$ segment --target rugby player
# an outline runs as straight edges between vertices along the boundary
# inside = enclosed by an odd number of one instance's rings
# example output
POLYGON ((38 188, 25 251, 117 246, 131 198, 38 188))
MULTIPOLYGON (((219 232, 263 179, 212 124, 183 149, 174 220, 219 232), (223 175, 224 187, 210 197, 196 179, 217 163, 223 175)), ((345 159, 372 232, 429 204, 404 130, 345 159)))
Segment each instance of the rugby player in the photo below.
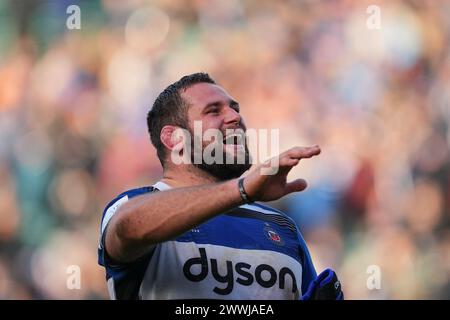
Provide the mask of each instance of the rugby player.
MULTIPOLYGON (((282 212, 260 203, 279 199, 290 193, 303 191, 307 185, 303 179, 287 182, 288 172, 302 160, 319 155, 319 146, 291 148, 276 157, 277 169, 275 174, 261 174, 272 162, 251 166, 251 158, 243 134, 246 128, 238 103, 206 73, 197 73, 184 77, 169 86, 157 97, 147 117, 149 134, 163 168, 163 177, 156 184, 125 191, 108 204, 103 212, 99 250, 99 264, 105 267, 108 289, 112 299, 343 299, 343 294, 335 273, 329 268, 317 276, 307 247, 294 221, 282 212), (194 161, 193 143, 181 143, 177 130, 184 129, 194 137, 194 122, 201 121, 203 132, 211 128, 222 134, 223 139, 215 139, 215 150, 223 153, 224 158, 235 159, 244 153, 244 160, 221 163, 202 161, 175 162, 173 154, 182 154, 194 161)), ((201 141, 202 152, 212 141, 201 141)))

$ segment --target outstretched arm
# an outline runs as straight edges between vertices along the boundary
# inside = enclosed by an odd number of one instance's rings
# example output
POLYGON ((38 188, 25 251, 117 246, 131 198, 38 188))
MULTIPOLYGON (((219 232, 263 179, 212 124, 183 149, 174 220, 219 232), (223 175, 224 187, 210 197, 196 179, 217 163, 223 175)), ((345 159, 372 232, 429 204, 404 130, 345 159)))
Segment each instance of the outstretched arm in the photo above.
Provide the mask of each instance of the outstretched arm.
MULTIPOLYGON (((229 181, 198 186, 185 187, 137 196, 119 207, 115 215, 111 218, 106 232, 105 245, 109 256, 117 262, 131 262, 146 253, 158 243, 174 238, 213 217, 243 203, 238 188, 238 179, 233 179, 229 181)), ((287 183, 287 175, 292 168, 297 165, 302 158, 309 158, 320 153, 320 148, 316 146, 305 148, 295 147, 279 155, 277 161, 279 169, 275 175, 262 175, 261 170, 269 165, 268 163, 252 167, 245 176, 244 185, 247 194, 255 201, 270 201, 278 199, 289 193, 300 191, 306 188, 306 182, 301 179, 287 183)))

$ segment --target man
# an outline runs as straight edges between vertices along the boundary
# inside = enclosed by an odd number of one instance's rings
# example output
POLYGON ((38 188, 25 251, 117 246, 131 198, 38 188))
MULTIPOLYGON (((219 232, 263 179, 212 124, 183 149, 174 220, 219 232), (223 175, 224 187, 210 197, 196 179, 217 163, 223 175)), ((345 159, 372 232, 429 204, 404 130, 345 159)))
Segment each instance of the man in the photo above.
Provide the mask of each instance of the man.
POLYGON ((307 247, 294 222, 283 213, 253 201, 270 201, 307 188, 303 179, 287 182, 287 173, 302 160, 320 154, 319 146, 293 148, 276 157, 277 169, 275 174, 263 174, 263 169, 268 169, 272 162, 251 166, 249 153, 243 137, 246 127, 237 102, 206 73, 196 73, 183 78, 168 87, 158 96, 147 118, 149 133, 163 167, 163 177, 156 185, 126 191, 110 202, 104 210, 101 226, 101 239, 99 249, 99 263, 105 267, 109 292, 112 299, 282 299, 343 298, 335 273, 329 270, 317 277, 307 247), (201 141, 200 149, 177 133, 181 128, 195 139, 199 139, 194 130, 195 123, 202 125, 202 133, 215 129, 214 141, 201 141), (181 161, 177 156, 193 160, 213 144, 212 156, 235 160, 231 161, 181 161))

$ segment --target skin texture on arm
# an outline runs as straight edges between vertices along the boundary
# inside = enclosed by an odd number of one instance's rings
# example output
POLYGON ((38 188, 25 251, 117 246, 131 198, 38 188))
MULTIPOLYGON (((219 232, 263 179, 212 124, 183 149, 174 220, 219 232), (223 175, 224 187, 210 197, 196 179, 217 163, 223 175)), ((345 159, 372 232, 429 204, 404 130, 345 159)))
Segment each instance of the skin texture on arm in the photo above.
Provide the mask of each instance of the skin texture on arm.
POLYGON ((157 192, 135 197, 120 207, 109 223, 105 241, 107 250, 110 257, 119 262, 127 262, 132 261, 146 253, 153 245, 176 237, 220 213, 242 204, 242 200, 237 187, 237 179, 224 182, 203 185, 178 188, 161 192, 157 192))
MULTIPOLYGON (((132 199, 120 207, 109 223, 107 230, 105 242, 106 248, 110 257, 119 262, 129 262, 138 258, 150 250, 154 245, 176 237, 211 218, 243 203, 239 193, 237 178, 224 182, 219 182, 195 186, 184 187, 143 195, 132 199)), ((265 164, 252 167, 245 176, 244 186, 248 195, 256 201, 270 201, 278 199, 290 193, 305 190, 306 182, 300 179, 287 183, 287 176, 290 170, 299 163, 301 158, 309 158, 320 153, 320 148, 316 146, 307 148, 295 147, 279 155, 279 169, 275 175, 261 175, 261 169, 265 164)))

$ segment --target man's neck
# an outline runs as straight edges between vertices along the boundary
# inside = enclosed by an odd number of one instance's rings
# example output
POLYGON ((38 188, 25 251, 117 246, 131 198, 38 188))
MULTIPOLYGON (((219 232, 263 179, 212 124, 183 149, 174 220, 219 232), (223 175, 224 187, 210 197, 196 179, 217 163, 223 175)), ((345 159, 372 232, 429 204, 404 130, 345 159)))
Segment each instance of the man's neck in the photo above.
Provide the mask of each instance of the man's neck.
POLYGON ((182 168, 179 166, 175 168, 169 168, 166 170, 164 170, 163 177, 160 181, 168 185, 173 188, 185 187, 190 186, 200 185, 218 182, 219 180, 208 173, 192 165, 187 165, 182 168))

